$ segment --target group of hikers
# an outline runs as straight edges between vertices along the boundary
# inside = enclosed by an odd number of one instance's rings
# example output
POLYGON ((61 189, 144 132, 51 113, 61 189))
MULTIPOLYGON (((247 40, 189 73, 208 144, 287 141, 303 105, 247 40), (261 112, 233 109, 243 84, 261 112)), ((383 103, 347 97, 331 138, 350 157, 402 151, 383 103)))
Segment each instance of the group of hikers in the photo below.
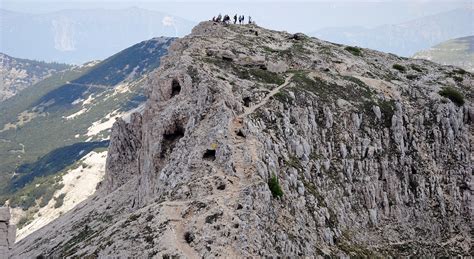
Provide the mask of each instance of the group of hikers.
MULTIPOLYGON (((221 22, 225 24, 229 24, 231 23, 231 19, 229 15, 225 14, 227 15, 222 16, 220 13, 216 18, 215 15, 212 19, 213 22, 221 22)), ((245 16, 243 15, 239 15, 239 17, 236 13, 233 18, 233 23, 236 24, 238 20, 239 24, 245 24, 245 16)), ((248 24, 253 24, 251 16, 248 16, 248 24)))

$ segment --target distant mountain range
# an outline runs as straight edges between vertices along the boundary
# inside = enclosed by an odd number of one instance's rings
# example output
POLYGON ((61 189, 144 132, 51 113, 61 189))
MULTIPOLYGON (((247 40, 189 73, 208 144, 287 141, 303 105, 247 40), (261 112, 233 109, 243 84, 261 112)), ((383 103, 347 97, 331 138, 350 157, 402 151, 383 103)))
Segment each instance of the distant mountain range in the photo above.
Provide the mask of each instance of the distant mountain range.
MULTIPOLYGON (((159 66, 161 57, 166 54, 169 46, 174 38, 160 37, 138 43, 100 62, 91 62, 82 66, 76 66, 56 74, 20 92, 16 95, 0 103, 0 173, 0 205, 8 198, 11 206, 29 209, 20 225, 28 224, 39 211, 34 208, 47 206, 63 187, 62 176, 81 166, 81 172, 94 165, 94 173, 98 174, 96 169, 105 167, 106 149, 111 127, 117 117, 128 118, 133 111, 140 111, 146 99, 143 87, 146 83, 147 74, 159 66), (84 164, 84 159, 94 156, 99 160, 84 164)), ((94 191, 96 182, 91 185, 94 191)), ((39 225, 30 229, 36 229, 39 225)))
POLYGON ((418 58, 430 60, 441 64, 448 65, 452 65, 460 67, 469 71, 474 72, 474 36, 468 36, 466 37, 458 38, 446 41, 441 43, 426 50, 418 52, 414 55, 414 58, 418 58))
POLYGON ((58 72, 62 71, 71 67, 70 65, 55 63, 48 63, 25 59, 14 58, 0 52, 0 102, 13 96, 20 91, 58 72))
POLYGON ((454 38, 472 35, 474 34, 474 9, 470 8, 462 8, 437 14, 399 24, 391 25, 385 25, 373 28, 351 27, 328 28, 309 33, 313 36, 326 40, 339 43, 369 48, 392 53, 408 57, 421 50, 426 49, 439 43, 454 38))
POLYGON ((42 14, 31 14, 12 12, 0 8, 0 29, 2 36, 0 51, 12 56, 31 59, 76 64, 80 64, 92 60, 101 60, 133 44, 153 37, 162 36, 176 37, 185 35, 189 33, 194 23, 178 17, 169 15, 165 13, 137 8, 116 10, 94 9, 78 10, 65 10, 42 14))

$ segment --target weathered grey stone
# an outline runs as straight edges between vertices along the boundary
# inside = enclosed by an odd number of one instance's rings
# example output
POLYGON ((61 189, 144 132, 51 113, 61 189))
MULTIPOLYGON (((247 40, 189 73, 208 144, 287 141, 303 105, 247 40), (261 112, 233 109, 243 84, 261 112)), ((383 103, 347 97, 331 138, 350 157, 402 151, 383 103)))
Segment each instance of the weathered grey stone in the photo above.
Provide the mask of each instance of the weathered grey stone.
POLYGON ((0 215, 2 220, 0 222, 0 258, 9 258, 10 256, 10 249, 14 247, 16 233, 16 229, 15 225, 11 225, 9 222, 11 216, 10 213, 10 209, 7 207, 0 207, 0 215))
POLYGON ((10 218, 10 212, 8 207, 0 207, 0 222, 9 222, 10 218))
POLYGON ((417 60, 406 59, 366 49, 363 56, 356 57, 339 46, 315 39, 294 42, 291 34, 266 30, 255 26, 226 26, 205 22, 197 26, 189 36, 176 40, 159 68, 148 75, 149 98, 142 116, 138 116, 129 123, 118 121, 113 127, 104 184, 97 194, 79 207, 19 242, 14 249, 15 258, 32 257, 42 253, 55 257, 92 255, 104 258, 110 257, 173 256, 192 258, 286 256, 290 257, 337 256, 387 256, 400 257, 422 254, 428 257, 470 255, 471 234, 470 209, 472 202, 470 183, 472 169, 470 109, 472 102, 469 92, 473 75, 467 72, 457 87, 466 95, 466 104, 461 108, 432 94, 454 68, 417 60), (400 74, 395 80, 385 81, 395 62, 408 67, 415 63, 426 72, 417 79, 409 80, 400 74), (276 78, 258 65, 280 61, 287 63, 289 70, 276 78), (211 45, 213 55, 227 51, 240 54, 230 63, 209 61, 206 50, 211 45), (277 177, 284 194, 276 198, 267 185, 272 176, 277 177), (173 96, 173 81, 181 86, 181 91, 173 96), (385 108, 379 112, 371 107, 383 103, 385 108), (304 43, 304 51, 289 47, 304 43), (251 97, 251 105, 245 105, 245 97, 251 97), (258 38, 248 29, 258 30, 258 38), (290 55, 267 49, 283 50, 290 55), (289 84, 274 85, 285 80, 289 84), (330 50, 328 55, 320 49, 330 50))
POLYGON ((288 66, 285 62, 281 61, 276 61, 278 62, 268 62, 267 64, 267 68, 270 72, 279 73, 283 73, 287 71, 288 70, 288 66))

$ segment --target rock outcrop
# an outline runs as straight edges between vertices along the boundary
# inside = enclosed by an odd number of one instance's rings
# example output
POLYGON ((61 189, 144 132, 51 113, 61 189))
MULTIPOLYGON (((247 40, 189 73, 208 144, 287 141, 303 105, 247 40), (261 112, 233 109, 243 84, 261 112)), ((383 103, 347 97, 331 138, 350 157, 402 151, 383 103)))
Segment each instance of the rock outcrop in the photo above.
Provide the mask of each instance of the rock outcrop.
POLYGON ((10 218, 11 216, 10 211, 8 207, 0 207, 0 258, 9 258, 10 254, 10 250, 12 249, 15 242, 16 229, 15 225, 11 224, 10 223, 10 218))
POLYGON ((18 243, 14 251, 16 257, 59 256, 181 257, 292 256, 375 256, 426 255, 438 256, 471 255, 472 180, 472 95, 473 75, 448 66, 442 66, 426 61, 407 59, 371 50, 342 46, 303 36, 267 30, 254 25, 227 26, 205 21, 197 26, 190 35, 174 42, 159 69, 149 74, 148 99, 143 114, 135 116, 130 123, 116 122, 112 134, 105 181, 94 198, 18 243), (439 95, 443 87, 450 87, 464 97, 464 105, 439 95), (283 195, 275 190, 275 186, 281 187, 283 195), (453 75, 462 79, 453 80, 453 75))

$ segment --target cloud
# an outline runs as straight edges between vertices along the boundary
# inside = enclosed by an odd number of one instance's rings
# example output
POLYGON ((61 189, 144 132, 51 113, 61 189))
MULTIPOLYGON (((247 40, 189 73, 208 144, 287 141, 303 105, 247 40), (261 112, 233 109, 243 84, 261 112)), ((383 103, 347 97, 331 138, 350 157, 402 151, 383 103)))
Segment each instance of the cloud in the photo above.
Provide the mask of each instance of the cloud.
POLYGON ((175 24, 174 18, 170 16, 165 16, 162 21, 163 26, 174 26, 175 24))

